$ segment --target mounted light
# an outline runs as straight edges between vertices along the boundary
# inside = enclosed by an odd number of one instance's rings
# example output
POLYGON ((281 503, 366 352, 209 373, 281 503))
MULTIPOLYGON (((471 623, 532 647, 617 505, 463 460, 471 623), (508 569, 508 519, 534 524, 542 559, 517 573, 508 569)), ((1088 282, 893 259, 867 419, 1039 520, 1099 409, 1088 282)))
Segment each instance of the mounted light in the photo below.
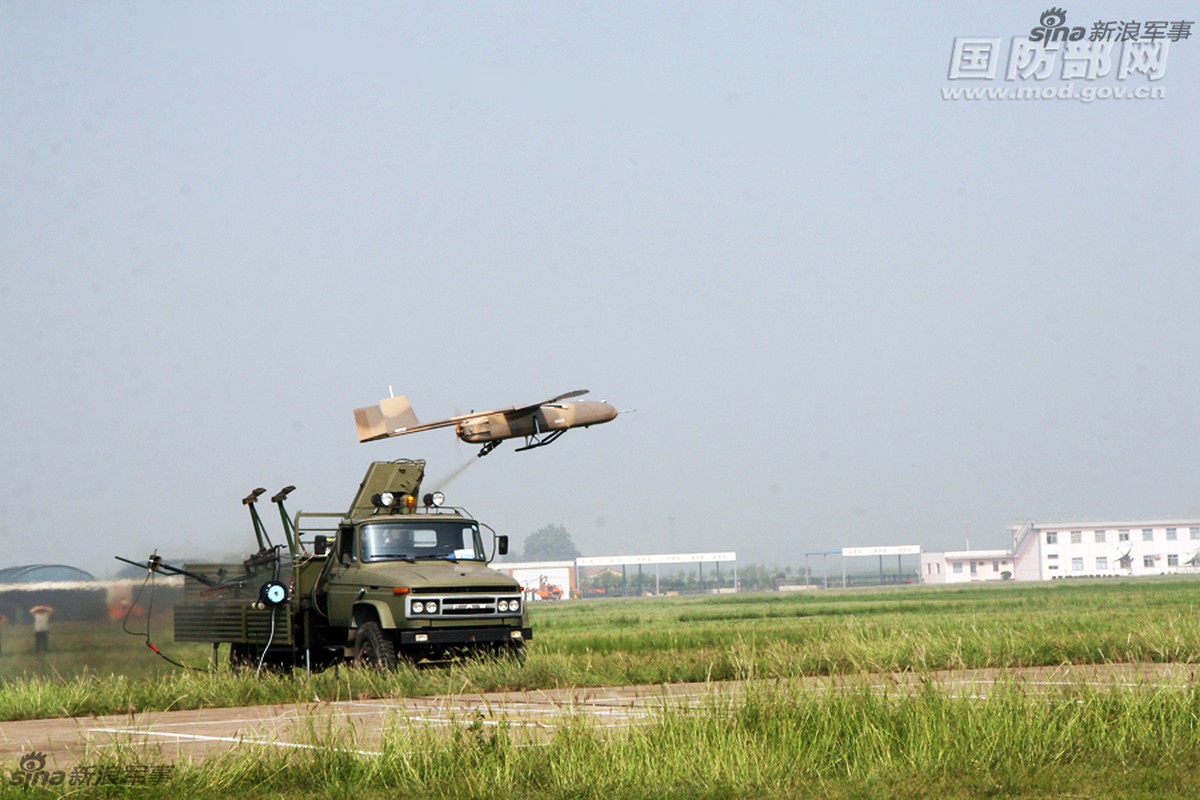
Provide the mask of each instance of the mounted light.
POLYGON ((372 503, 377 507, 383 509, 394 509, 401 506, 410 509, 416 508, 416 497, 410 494, 401 495, 391 492, 375 493, 371 498, 372 503))
POLYGON ((440 507, 444 504, 445 500, 444 494, 440 491, 436 491, 431 493, 427 493, 423 498, 424 505, 426 508, 433 507, 440 507))

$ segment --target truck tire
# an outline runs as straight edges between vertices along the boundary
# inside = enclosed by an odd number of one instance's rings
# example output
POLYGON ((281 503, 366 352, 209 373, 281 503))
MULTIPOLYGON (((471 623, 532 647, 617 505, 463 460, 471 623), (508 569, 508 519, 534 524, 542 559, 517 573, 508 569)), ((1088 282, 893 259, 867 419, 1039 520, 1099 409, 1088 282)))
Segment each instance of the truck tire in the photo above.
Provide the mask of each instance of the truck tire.
POLYGON ((397 662, 395 643, 390 637, 386 636, 378 623, 374 621, 368 621, 359 626, 356 632, 354 648, 354 664, 361 666, 365 666, 377 669, 395 669, 397 662))
POLYGON ((511 642, 499 644, 496 651, 496 657, 501 660, 507 660, 520 666, 524 666, 526 659, 525 643, 520 641, 513 641, 511 642))
POLYGON ((245 644, 234 643, 230 645, 230 654, 229 663, 231 672, 237 674, 244 670, 254 670, 256 663, 251 657, 249 646, 245 644))
POLYGON ((263 671, 282 673, 289 671, 293 666, 291 657, 284 653, 269 652, 263 657, 261 648, 249 644, 233 643, 230 648, 230 669, 233 674, 238 674, 243 671, 254 672, 263 671))

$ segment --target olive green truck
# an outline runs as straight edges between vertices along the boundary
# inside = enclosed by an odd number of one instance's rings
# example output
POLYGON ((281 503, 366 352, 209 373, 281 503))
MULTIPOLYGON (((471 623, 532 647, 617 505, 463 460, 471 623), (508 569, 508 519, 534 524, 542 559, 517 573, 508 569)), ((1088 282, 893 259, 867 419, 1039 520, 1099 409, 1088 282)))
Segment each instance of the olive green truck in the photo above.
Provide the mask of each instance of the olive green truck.
POLYGON ((441 492, 419 495, 425 464, 418 459, 371 463, 347 513, 299 513, 291 519, 282 505, 292 486, 270 498, 278 506, 286 544, 273 545, 254 504, 264 492, 258 489, 243 501, 249 508, 260 550, 244 561, 232 563, 191 563, 169 570, 184 576, 184 598, 174 609, 175 640, 212 643, 215 660, 220 644, 228 644, 233 667, 319 669, 342 661, 391 668, 400 660, 439 661, 480 654, 522 657, 525 643, 532 638, 521 587, 516 580, 488 567, 494 555, 507 553, 507 539, 482 526, 462 509, 444 506, 441 492), (488 530, 487 543, 480 527, 488 530))

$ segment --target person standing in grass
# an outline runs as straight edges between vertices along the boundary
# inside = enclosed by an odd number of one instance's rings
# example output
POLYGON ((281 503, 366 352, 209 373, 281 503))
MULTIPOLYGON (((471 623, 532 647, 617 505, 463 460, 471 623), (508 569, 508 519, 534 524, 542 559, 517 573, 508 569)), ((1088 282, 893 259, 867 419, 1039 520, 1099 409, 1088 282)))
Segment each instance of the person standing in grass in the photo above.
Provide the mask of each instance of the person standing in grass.
POLYGON ((50 617, 54 609, 46 605, 37 605, 30 609, 30 613, 33 617, 35 637, 35 653, 44 653, 49 652, 49 629, 50 617))

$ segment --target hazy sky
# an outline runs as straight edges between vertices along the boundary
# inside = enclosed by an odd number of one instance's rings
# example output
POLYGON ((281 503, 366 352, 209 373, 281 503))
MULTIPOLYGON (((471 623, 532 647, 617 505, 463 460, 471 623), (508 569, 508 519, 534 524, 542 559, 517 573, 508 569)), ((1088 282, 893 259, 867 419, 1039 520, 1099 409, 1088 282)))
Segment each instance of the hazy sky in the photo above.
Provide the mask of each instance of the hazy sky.
MULTIPOLYGON (((106 575, 115 555, 248 553, 253 539, 240 499, 252 488, 298 485, 290 510, 345 510, 369 460, 427 458, 430 488, 475 456, 447 430, 359 445, 351 409, 403 392, 423 419, 541 400, 579 387, 634 413, 525 454, 507 443, 446 487, 447 496, 516 541, 548 523, 564 524, 587 555, 735 548, 744 562, 798 564, 809 549, 916 542, 931 550, 964 546, 1004 547, 1012 522, 1196 515, 1200 317, 1200 33, 1171 43, 1162 78, 1097 76, 1091 88, 1163 88, 1164 98, 1132 100, 946 101, 946 88, 1067 86, 1060 78, 1005 80, 1010 41, 1035 27, 1046 4, 658 3, 97 3, 0 1, 0 565, 63 561, 106 575), (994 80, 949 80, 956 37, 1000 37, 1003 58, 994 80)), ((1194 2, 1069 4, 1069 27, 1102 21, 1200 19, 1194 2)))

